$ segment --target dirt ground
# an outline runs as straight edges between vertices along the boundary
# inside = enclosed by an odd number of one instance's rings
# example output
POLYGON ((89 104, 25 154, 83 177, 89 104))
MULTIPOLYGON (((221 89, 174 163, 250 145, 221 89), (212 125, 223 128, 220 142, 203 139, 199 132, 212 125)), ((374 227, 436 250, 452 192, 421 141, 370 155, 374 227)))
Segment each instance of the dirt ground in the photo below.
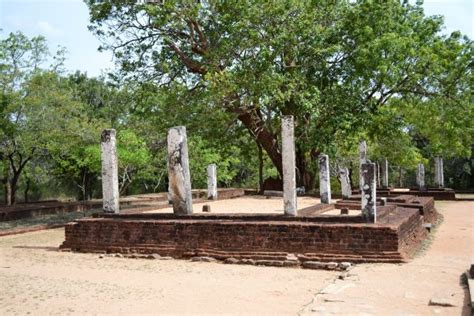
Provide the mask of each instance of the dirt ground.
MULTIPOLYGON (((436 202, 437 209, 444 215, 444 220, 427 249, 407 264, 368 264, 355 266, 344 279, 339 279, 341 272, 192 262, 177 260, 162 261, 141 259, 101 258, 96 254, 81 254, 57 252, 57 248, 64 238, 63 228, 3 237, 0 238, 0 315, 25 314, 196 314, 260 314, 274 315, 317 314, 328 315, 332 314, 399 315, 413 314, 436 315, 469 315, 468 294, 461 282, 461 276, 474 258, 474 202, 436 202), (435 297, 449 301, 454 307, 429 306, 429 300, 435 297)), ((265 200, 255 207, 261 210, 261 204, 274 200, 265 200)))
MULTIPOLYGON (((193 213, 201 213, 203 205, 207 204, 210 205, 212 213, 278 213, 283 214, 283 198, 279 197, 251 196, 238 197, 240 198, 213 201, 209 201, 198 203, 193 203, 193 213)), ((312 197, 297 197, 297 208, 300 209, 308 207, 320 203, 320 199, 312 197)), ((172 213, 173 211, 172 207, 148 211, 144 213, 172 213)))

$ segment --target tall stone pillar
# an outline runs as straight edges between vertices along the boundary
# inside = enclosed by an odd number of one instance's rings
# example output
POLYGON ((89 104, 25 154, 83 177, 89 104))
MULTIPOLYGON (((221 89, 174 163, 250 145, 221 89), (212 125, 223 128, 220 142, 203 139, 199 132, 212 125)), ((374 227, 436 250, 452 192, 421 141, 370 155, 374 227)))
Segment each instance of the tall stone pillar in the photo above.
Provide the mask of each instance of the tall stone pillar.
POLYGON ((181 215, 193 214, 192 202, 191 181, 189 168, 189 164, 187 142, 186 129, 183 125, 169 129, 167 141, 168 141, 168 166, 169 188, 169 193, 172 201, 174 214, 181 215))
POLYGON ((294 140, 294 123, 293 116, 283 116, 281 124, 282 126, 282 154, 283 176, 283 189, 284 211, 285 215, 289 215, 296 216, 297 214, 296 180, 295 149, 294 140))
POLYGON ((424 190, 426 189, 425 184, 425 170, 424 165, 420 163, 417 167, 416 180, 417 186, 420 191, 424 190))
POLYGON ((348 199, 350 198, 352 194, 352 190, 349 176, 349 172, 348 168, 344 167, 345 168, 339 168, 339 177, 341 184, 341 190, 342 198, 344 199, 348 199))
POLYGON ((435 160, 435 186, 438 188, 444 188, 444 177, 443 158, 439 156, 438 156, 434 158, 435 160))
POLYGON ((367 161, 367 146, 366 141, 361 141, 359 144, 359 188, 362 192, 362 164, 366 163, 367 161))
POLYGON ((376 176, 377 188, 381 188, 382 187, 381 182, 381 167, 379 162, 377 162, 376 165, 376 176))
POLYGON ((119 213, 119 192, 118 169, 118 161, 116 145, 116 131, 113 129, 105 129, 101 135, 101 150, 102 172, 102 184, 103 206, 103 211, 107 213, 119 213))
POLYGON ((319 157, 320 180, 320 195, 321 203, 324 204, 330 204, 331 202, 330 176, 329 164, 329 160, 328 155, 321 154, 319 157))
POLYGON ((208 192, 207 196, 209 200, 217 200, 217 193, 218 195, 217 188, 217 179, 216 168, 216 164, 209 164, 207 168, 207 176, 208 192))
POLYGON ((369 222, 376 223, 376 172, 374 163, 363 163, 362 166, 362 178, 363 182, 362 189, 362 196, 361 200, 362 208, 362 214, 365 219, 369 222))
POLYGON ((388 164, 388 160, 386 159, 384 159, 381 170, 382 172, 381 178, 382 182, 382 187, 384 188, 388 188, 389 180, 388 164))

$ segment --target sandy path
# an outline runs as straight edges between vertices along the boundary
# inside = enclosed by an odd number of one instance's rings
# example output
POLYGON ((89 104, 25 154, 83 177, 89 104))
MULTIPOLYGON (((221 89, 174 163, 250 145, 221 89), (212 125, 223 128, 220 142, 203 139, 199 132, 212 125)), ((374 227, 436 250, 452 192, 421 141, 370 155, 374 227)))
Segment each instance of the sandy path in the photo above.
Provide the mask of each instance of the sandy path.
MULTIPOLYGON (((212 201, 208 201, 200 203, 193 203, 193 209, 194 213, 202 213, 202 206, 206 204, 210 205, 212 213, 278 213, 283 214, 283 197, 275 197, 267 198, 263 196, 245 196, 240 198, 212 201)), ((297 205, 298 209, 305 208, 320 203, 320 199, 312 197, 297 197, 297 205)), ((150 211, 146 211, 145 213, 173 213, 172 207, 167 208, 150 211)))
POLYGON ((141 259, 100 258, 96 254, 58 253, 55 248, 62 242, 64 235, 62 228, 39 232, 0 238, 0 315, 21 314, 89 314, 93 313, 126 314, 160 313, 165 314, 295 314, 305 304, 310 301, 314 294, 332 281, 338 273, 309 270, 191 262, 180 260, 161 261, 141 259))
POLYGON ((468 293, 465 287, 460 284, 460 278, 474 260, 474 202, 436 202, 436 207, 444 217, 444 221, 437 231, 429 249, 407 264, 373 264, 359 265, 349 272, 354 275, 342 281, 338 281, 328 289, 329 294, 316 295, 313 302, 304 309, 304 313, 329 314, 351 314, 396 315, 469 315, 468 298, 468 293), (434 297, 446 298, 457 306, 451 307, 429 306, 429 300, 434 297))

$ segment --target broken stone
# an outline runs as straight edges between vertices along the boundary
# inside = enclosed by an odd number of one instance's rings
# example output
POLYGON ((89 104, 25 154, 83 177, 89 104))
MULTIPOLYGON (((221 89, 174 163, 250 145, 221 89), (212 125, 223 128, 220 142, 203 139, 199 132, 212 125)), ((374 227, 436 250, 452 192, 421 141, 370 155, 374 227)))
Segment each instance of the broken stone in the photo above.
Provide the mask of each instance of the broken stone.
POLYGON ((305 268, 314 269, 325 269, 326 265, 325 263, 316 261, 306 261, 301 265, 305 268))
POLYGON ((289 267, 292 266, 296 266, 300 263, 298 261, 294 260, 286 260, 284 261, 283 262, 283 266, 289 267))
POLYGON ((255 263, 256 265, 273 266, 283 266, 283 261, 275 260, 256 260, 255 263))
POLYGON ((339 267, 344 270, 346 270, 350 268, 351 268, 352 264, 349 262, 341 262, 340 264, 339 262, 339 267))
POLYGON ((203 256, 204 257, 198 256, 196 256, 191 258, 191 261, 196 262, 216 262, 217 260, 215 258, 203 256))
POLYGON ((338 265, 338 263, 334 262, 330 262, 326 263, 326 268, 332 270, 337 269, 338 265))
POLYGON ((256 264, 255 260, 251 259, 242 259, 240 262, 244 264, 249 264, 254 265, 256 264))
POLYGON ((349 213, 349 209, 347 208, 341 208, 340 213, 342 215, 348 215, 349 213))
POLYGON ((430 223, 425 223, 424 222, 423 227, 429 231, 430 232, 431 232, 432 226, 432 224, 430 223))
POLYGON ((115 257, 122 258, 123 258, 123 255, 121 253, 117 253, 116 255, 115 253, 115 257))
POLYGON ((158 254, 152 254, 147 257, 150 259, 159 259, 162 257, 158 254))
POLYGON ((227 258, 224 262, 224 263, 229 264, 236 264, 240 262, 240 260, 232 257, 231 258, 227 258))

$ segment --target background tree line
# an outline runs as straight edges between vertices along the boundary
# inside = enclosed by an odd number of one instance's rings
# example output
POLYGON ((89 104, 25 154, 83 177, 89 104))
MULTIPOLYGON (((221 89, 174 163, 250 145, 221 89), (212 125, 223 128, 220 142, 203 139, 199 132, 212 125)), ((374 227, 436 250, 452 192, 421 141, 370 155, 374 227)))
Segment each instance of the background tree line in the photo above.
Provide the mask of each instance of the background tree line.
POLYGON ((184 124, 188 130, 192 177, 194 187, 205 187, 205 168, 208 163, 217 163, 220 186, 260 186, 264 178, 281 175, 280 120, 282 115, 293 115, 295 119, 296 152, 299 184, 311 190, 317 182, 317 156, 323 152, 330 155, 334 174, 339 166, 349 166, 357 184, 357 144, 362 139, 369 141, 369 159, 376 160, 387 158, 392 165, 391 184, 409 186, 417 163, 429 164, 434 155, 445 156, 447 186, 458 188, 473 187, 472 164, 473 124, 474 118, 471 88, 473 56, 471 40, 457 32, 441 36, 442 17, 424 17, 421 3, 413 4, 396 1, 232 1, 166 1, 162 4, 118 0, 90 1, 91 29, 103 42, 103 48, 114 51, 117 68, 106 78, 90 78, 80 73, 67 73, 63 68, 64 50, 51 55, 43 37, 28 38, 20 33, 10 34, 0 42, 0 78, 2 87, 0 115, 0 168, 6 203, 14 203, 15 198, 70 196, 86 199, 100 195, 100 155, 98 142, 101 129, 112 127, 118 130, 120 169, 120 189, 123 194, 166 191, 166 134, 168 127, 184 124))

